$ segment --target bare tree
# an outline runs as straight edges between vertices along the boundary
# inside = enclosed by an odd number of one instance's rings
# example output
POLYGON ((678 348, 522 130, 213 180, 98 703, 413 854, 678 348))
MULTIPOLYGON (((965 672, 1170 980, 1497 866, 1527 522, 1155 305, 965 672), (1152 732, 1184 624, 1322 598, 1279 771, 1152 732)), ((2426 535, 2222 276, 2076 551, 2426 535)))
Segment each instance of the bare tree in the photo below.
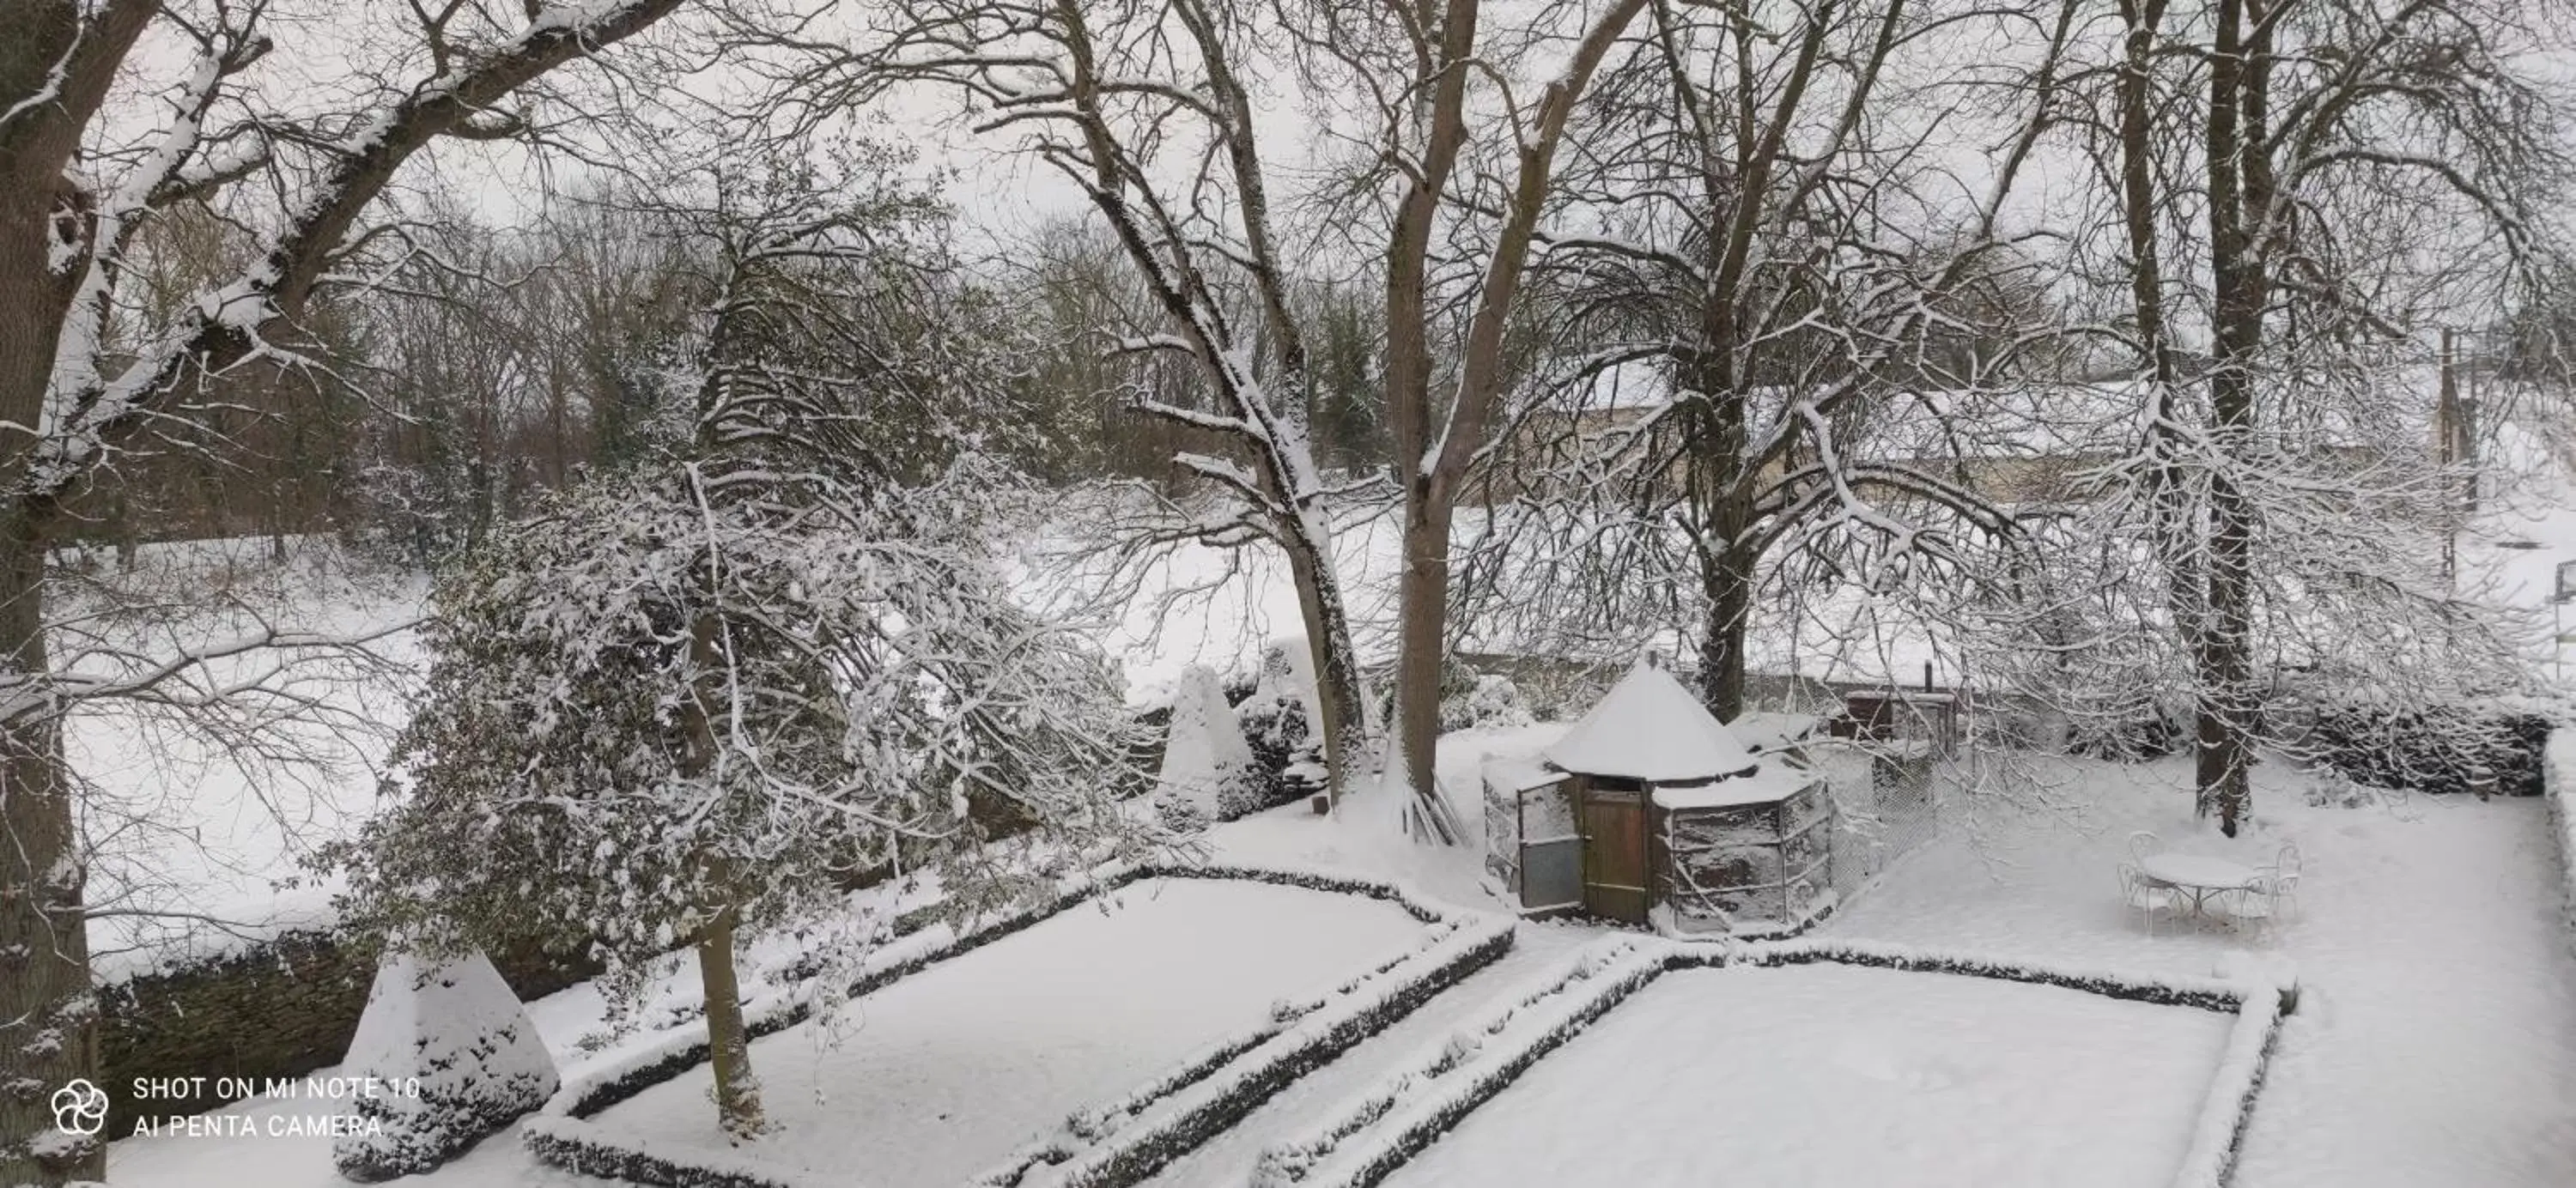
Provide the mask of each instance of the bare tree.
POLYGON ((45 555, 78 491, 120 456, 177 422, 203 416, 202 383, 256 361, 310 361, 289 331, 352 262, 343 247, 368 240, 367 215, 407 160, 440 138, 512 135, 527 126, 501 106, 551 70, 633 35, 677 9, 679 0, 572 6, 453 3, 420 9, 401 62, 415 69, 408 86, 384 88, 356 111, 306 119, 283 114, 253 86, 257 66, 277 49, 260 0, 176 6, 148 0, 43 0, 11 7, 0 59, 0 418, 0 477, 7 493, 0 534, 0 649, 9 659, 0 700, 0 811, 9 841, 0 870, 0 1030, 0 1180, 54 1184, 101 1175, 104 1145, 60 1136, 44 1104, 49 1087, 99 1070, 84 928, 82 844, 60 737, 62 714, 85 697, 180 684, 200 669, 203 652, 169 656, 107 674, 64 674, 51 650, 45 555), (249 268, 201 292, 165 324, 129 328, 137 350, 113 353, 129 250, 142 229, 180 204, 222 202, 259 226, 262 248, 249 268), (174 76, 128 88, 150 66, 135 55, 147 35, 181 46, 185 63, 174 76), (277 206, 257 212, 260 194, 277 195, 277 206))
POLYGON ((892 90, 926 85, 962 98, 978 132, 999 137, 1071 180, 1102 218, 1140 276, 1159 322, 1110 343, 1121 354, 1186 358, 1198 368, 1208 399, 1182 403, 1139 391, 1136 407, 1223 443, 1222 453, 1178 453, 1175 463, 1227 497, 1220 510, 1166 526, 1170 533, 1224 547, 1266 542, 1289 560, 1315 668, 1327 766, 1337 795, 1366 746, 1367 704, 1331 527, 1336 490, 1317 465, 1309 429, 1312 380, 1307 331, 1292 299, 1292 270, 1271 207, 1273 173, 1256 126, 1257 63, 1247 61, 1250 11, 1212 0, 1103 4, 952 0, 905 0, 882 17, 875 44, 861 51, 801 44, 778 77, 786 104, 813 122, 892 90))
POLYGON ((1694 618, 1701 699, 1723 720, 1745 709, 1749 625, 1761 583, 1804 571, 1877 587, 1910 561, 1976 587, 1990 558, 1965 555, 1963 535, 2008 542, 2017 532, 2009 500, 1956 465, 1960 441, 1992 388, 2047 382, 2059 328, 2049 317, 2040 262, 2020 249, 2031 234, 2004 226, 2005 208, 2056 104, 2075 7, 1881 3, 1728 9, 1656 3, 1639 33, 1623 43, 1583 114, 1557 232, 1548 236, 1541 275, 1573 348, 1535 385, 1494 465, 1524 472, 1513 484, 1534 514, 1497 516, 1486 601, 1525 638, 1586 633, 1622 637, 1694 618), (1961 64, 1957 45, 1998 30, 2032 47, 2026 59, 1961 64), (1995 153, 1990 173, 1960 177, 1929 162, 1972 145, 1995 153), (1798 556, 1800 565, 1765 567, 1773 555, 1798 556))
POLYGON ((1489 442, 1511 374, 1509 346, 1523 310, 1523 286, 1554 187, 1556 164, 1577 105, 1602 63, 1646 6, 1645 0, 1553 6, 1489 27, 1481 0, 1299 9, 1289 25, 1310 90, 1343 97, 1332 106, 1358 165, 1341 183, 1345 209, 1365 209, 1369 219, 1342 218, 1359 250, 1386 262, 1384 394, 1392 476, 1402 493, 1394 722, 1387 776, 1402 787, 1416 834, 1455 842, 1455 824, 1441 799, 1435 773, 1442 663, 1448 647, 1452 530, 1472 462, 1489 442), (1517 58, 1549 64, 1532 94, 1501 64, 1517 58))
MULTIPOLYGON (((2256 667, 2276 628, 2318 614, 2314 578, 2294 579, 2309 540, 2334 539, 2349 517, 2324 507, 2406 504, 2416 468, 2355 466, 2350 447, 2391 441, 2389 422, 2411 399, 2389 374, 2423 355, 2430 326, 2495 318, 2514 292, 2542 286, 2559 253, 2544 211, 2566 182, 2559 86, 2531 68, 2526 48, 2549 43, 2549 27, 2527 7, 2470 0, 2217 0, 2177 11, 2168 0, 2129 0, 2120 6, 2116 53, 2104 63, 2115 127, 2091 126, 2090 148, 2103 176, 2114 180, 2130 315, 2124 333, 2154 407, 2137 457, 2112 472, 2121 503, 2144 516, 2163 574, 2169 620, 2190 650, 2201 808, 2234 834, 2249 799, 2249 772, 2270 697, 2256 667)), ((2368 607, 2390 616, 2466 616, 2469 599, 2403 582, 2368 607)))

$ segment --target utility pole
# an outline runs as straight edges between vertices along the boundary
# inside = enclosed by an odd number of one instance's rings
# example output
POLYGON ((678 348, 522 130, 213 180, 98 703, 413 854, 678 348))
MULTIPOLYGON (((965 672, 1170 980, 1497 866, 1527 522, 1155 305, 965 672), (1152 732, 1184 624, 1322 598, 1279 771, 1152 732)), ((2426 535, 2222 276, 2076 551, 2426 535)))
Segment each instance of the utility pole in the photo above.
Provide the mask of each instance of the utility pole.
MULTIPOLYGON (((2460 459, 2458 426, 2459 408, 2455 361, 2455 331, 2446 327, 2441 332, 2438 396, 2434 417, 2435 461, 2442 475, 2438 482, 2446 492, 2449 484, 2448 472, 2460 459)), ((2442 572, 2446 581, 2456 581, 2457 545, 2460 516, 2451 498, 2441 499, 2443 521, 2442 572)))

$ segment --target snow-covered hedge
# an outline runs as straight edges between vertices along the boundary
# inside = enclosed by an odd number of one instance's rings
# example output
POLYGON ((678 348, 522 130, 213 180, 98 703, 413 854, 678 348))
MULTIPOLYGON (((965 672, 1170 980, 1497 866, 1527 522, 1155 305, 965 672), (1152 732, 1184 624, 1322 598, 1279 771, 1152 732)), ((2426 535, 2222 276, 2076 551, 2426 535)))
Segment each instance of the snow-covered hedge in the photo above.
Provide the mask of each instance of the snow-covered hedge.
POLYGON ((1323 1128, 1265 1150, 1251 1179, 1254 1188, 1376 1184, 1545 1056, 1663 972, 1664 961, 1676 945, 1648 938, 1620 936, 1585 949, 1541 982, 1541 989, 1453 1033, 1398 1075, 1344 1110, 1323 1128))
POLYGON ((522 1005, 488 959, 479 953, 441 963, 406 954, 390 954, 380 967, 344 1064, 344 1074, 399 1088, 357 1100, 360 1127, 333 1139, 333 1160, 343 1176, 365 1183, 430 1171, 545 1102, 559 1087, 558 1071, 522 1005))
POLYGON ((2552 827, 2551 832, 2559 854, 2563 897, 2562 907, 2568 928, 2571 947, 2576 947, 2576 804, 2571 804, 2571 798, 2576 798, 2576 727, 2562 727, 2553 731, 2547 743, 2544 767, 2544 797, 2552 827))
POLYGON ((1825 961, 2047 984, 2127 999, 2215 1010, 2236 1016, 2227 1047, 2180 1170, 2174 1188, 2219 1188, 2233 1165, 2294 982, 2280 974, 2270 979, 2158 978, 1863 942, 1796 941, 1742 945, 1675 942, 1659 938, 1617 937, 1584 949, 1528 994, 1436 1043, 1400 1074, 1343 1109, 1328 1124, 1265 1150, 1253 1176, 1254 1188, 1364 1188, 1376 1184, 1458 1124, 1532 1066, 1662 974, 1675 969, 1736 964, 1768 966, 1825 961))
MULTIPOLYGON (((921 969, 1014 934, 1080 903, 1138 880, 1161 877, 1249 880, 1386 900, 1432 928, 1434 936, 1420 948, 1355 978, 1314 1002, 1283 1005, 1264 1026, 1213 1043, 1120 1100, 1074 1113, 1062 1133, 1032 1144, 977 1180, 979 1184, 1017 1188, 1118 1188, 1137 1183, 1241 1119, 1300 1076, 1330 1061, 1509 951, 1514 934, 1509 918, 1449 908, 1395 883, 1262 866, 1116 866, 1064 887, 1048 901, 959 930, 943 923, 900 938, 872 956, 848 996, 856 998, 921 969)), ((783 1169, 734 1153, 649 1141, 588 1120, 602 1111, 707 1061, 703 1022, 586 1072, 565 1085, 522 1130, 527 1147, 538 1158, 566 1170, 673 1188, 818 1188, 826 1182, 847 1188, 851 1179, 783 1169)), ((745 1007, 745 1026, 754 1037, 775 1033, 812 1017, 811 987, 803 994, 756 1000, 745 1007)))

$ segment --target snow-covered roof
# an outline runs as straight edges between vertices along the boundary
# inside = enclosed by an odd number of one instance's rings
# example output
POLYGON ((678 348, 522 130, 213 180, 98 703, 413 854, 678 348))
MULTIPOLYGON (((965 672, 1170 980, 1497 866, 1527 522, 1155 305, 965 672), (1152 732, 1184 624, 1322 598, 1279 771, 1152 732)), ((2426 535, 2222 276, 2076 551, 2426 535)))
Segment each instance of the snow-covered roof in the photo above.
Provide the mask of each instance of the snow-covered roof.
POLYGON ((1564 773, 1550 768, 1534 757, 1491 758, 1481 766, 1482 778, 1487 788, 1500 792, 1519 792, 1555 784, 1565 778, 1564 773))
POLYGON ((1824 719, 1817 714, 1754 711, 1743 714, 1726 726, 1752 752, 1758 755, 1803 743, 1823 731, 1824 719))
POLYGON ((1566 735, 1545 750, 1545 757, 1564 771, 1661 783, 1707 779, 1743 771, 1756 763, 1750 751, 1665 669, 1642 663, 1630 670, 1566 735))
POLYGON ((1665 809, 1694 809, 1769 804, 1778 802, 1817 782, 1818 777, 1812 772, 1777 759, 1763 762, 1754 773, 1701 784, 1677 786, 1659 785, 1651 792, 1654 802, 1665 809))

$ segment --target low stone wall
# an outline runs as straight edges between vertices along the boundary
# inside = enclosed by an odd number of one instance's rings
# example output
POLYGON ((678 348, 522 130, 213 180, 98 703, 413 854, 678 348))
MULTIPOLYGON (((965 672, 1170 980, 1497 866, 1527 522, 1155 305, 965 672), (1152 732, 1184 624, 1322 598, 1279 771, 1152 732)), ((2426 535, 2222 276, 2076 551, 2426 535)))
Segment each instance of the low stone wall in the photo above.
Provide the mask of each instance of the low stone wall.
MULTIPOLYGON (((375 947, 321 930, 287 932, 267 941, 199 962, 120 981, 101 990, 101 1065, 111 1102, 107 1134, 128 1135, 139 1117, 200 1113, 234 1100, 212 1092, 218 1078, 280 1078, 300 1076, 341 1062, 363 1011, 378 960, 375 947), (140 1102, 131 1089, 135 1078, 205 1078, 205 1091, 140 1102)), ((492 955, 495 966, 523 1001, 542 997, 599 974, 588 958, 551 955, 532 948, 492 955)))

